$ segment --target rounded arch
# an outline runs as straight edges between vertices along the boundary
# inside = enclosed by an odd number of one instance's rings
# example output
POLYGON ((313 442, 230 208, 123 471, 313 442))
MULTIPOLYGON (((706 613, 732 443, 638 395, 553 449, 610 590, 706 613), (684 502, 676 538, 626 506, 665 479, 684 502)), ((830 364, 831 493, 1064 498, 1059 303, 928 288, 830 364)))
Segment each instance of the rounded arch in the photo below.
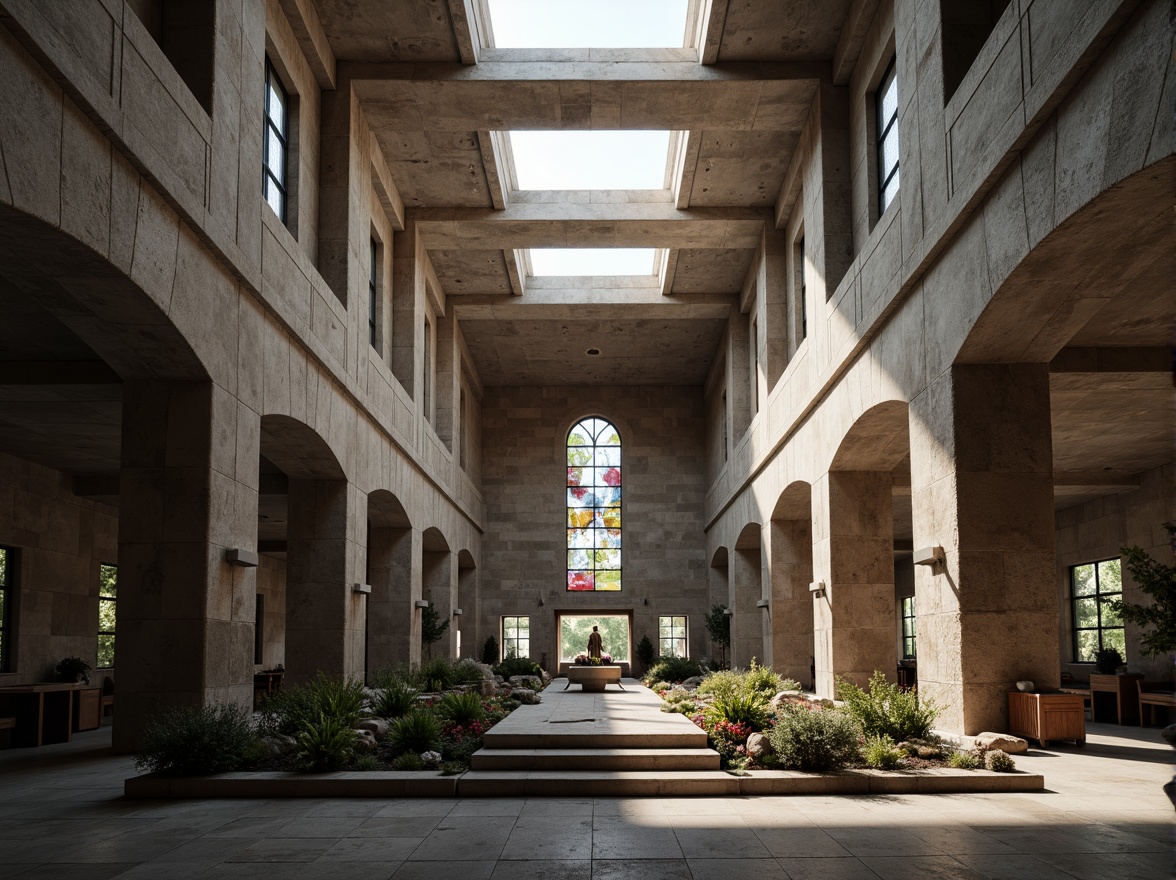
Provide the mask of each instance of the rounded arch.
POLYGON ((729 553, 727 546, 721 546, 716 549, 712 555, 710 563, 710 567, 715 568, 720 568, 725 571, 728 565, 729 553))
POLYGON ((422 549, 426 552, 433 553, 446 552, 450 552, 450 544, 438 527, 430 527, 425 529, 422 535, 422 549))
POLYGON ((794 481, 783 490, 777 500, 770 517, 771 521, 811 521, 811 485, 804 481, 794 481))
POLYGON ((411 521, 402 503, 392 492, 382 489, 377 489, 368 494, 368 522, 373 527, 402 529, 411 527, 411 521))
POLYGON ((211 375, 182 332, 154 299, 114 264, 75 237, 11 206, 0 204, 0 276, 70 330, 106 362, 122 379, 151 378, 205 382, 211 375))
POLYGON ((261 417, 261 453, 289 477, 295 479, 326 480, 333 479, 346 480, 346 475, 340 461, 325 439, 305 423, 286 415, 268 414, 261 417))
POLYGON ((910 453, 909 424, 909 410, 907 402, 891 400, 877 404, 858 417, 840 443, 829 469, 833 471, 892 471, 908 458, 910 453))
POLYGON ((759 548, 761 545, 761 538, 762 526, 758 523, 752 522, 745 525, 739 533, 734 545, 736 550, 746 550, 759 548))
POLYGON ((458 554, 458 563, 459 569, 477 569, 477 564, 472 552, 467 549, 462 549, 458 554))

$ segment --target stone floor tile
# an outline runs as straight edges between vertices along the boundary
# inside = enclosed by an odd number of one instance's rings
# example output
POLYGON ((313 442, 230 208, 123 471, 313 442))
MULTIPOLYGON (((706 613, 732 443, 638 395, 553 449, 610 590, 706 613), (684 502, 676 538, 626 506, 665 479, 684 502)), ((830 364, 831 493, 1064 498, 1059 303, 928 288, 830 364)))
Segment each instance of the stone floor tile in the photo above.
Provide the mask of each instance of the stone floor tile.
POLYGON ((464 816, 517 817, 521 812, 526 802, 521 799, 488 798, 458 801, 447 815, 456 817, 464 816))
POLYGON ((653 798, 599 798, 594 800, 593 817, 613 816, 666 816, 663 801, 653 798))
POLYGON ((415 817, 401 817, 373 818, 364 820, 347 836, 356 837, 391 837, 424 838, 436 828, 443 818, 435 816, 417 816, 415 817))
POLYGON ((448 817, 431 832, 410 856, 409 861, 466 861, 497 860, 515 823, 514 818, 506 817, 504 821, 494 821, 482 816, 464 816, 460 817, 448 817))
POLYGON ((106 864, 89 864, 56 863, 30 867, 18 875, 24 880, 105 880, 116 877, 133 867, 133 864, 110 863, 106 864))
POLYGON ((906 855, 886 857, 864 857, 860 860, 883 880, 985 880, 984 876, 956 859, 948 855, 932 856, 917 856, 906 855))
POLYGON ((690 869, 684 859, 644 859, 638 860, 618 859, 595 859, 592 863, 592 880, 691 880, 690 869))
POLYGON ((350 834, 361 825, 364 819, 358 817, 338 818, 305 816, 288 821, 273 829, 269 836, 281 838, 340 838, 350 834))
POLYGON ((956 855, 958 861, 990 880, 1073 880, 1071 875, 1030 855, 1021 853, 1001 854, 978 853, 956 855))
POLYGON ((500 861, 491 876, 491 880, 592 880, 592 862, 586 859, 568 860, 500 861))
POLYGON ((594 813, 594 804, 592 799, 535 798, 529 798, 524 803, 518 816, 523 817, 534 816, 538 817, 553 816, 586 816, 591 817, 594 813))
POLYGON ((421 816, 436 817, 446 817, 460 801, 452 800, 426 799, 403 799, 384 805, 374 814, 372 818, 409 817, 421 816))
POLYGON ((693 880, 732 880, 737 877, 741 880, 789 880, 788 875, 775 859, 768 858, 762 859, 719 858, 715 859, 689 859, 688 864, 693 880))
POLYGON ((392 880, 489 880, 496 866, 496 860, 466 861, 433 860, 429 861, 407 861, 392 874, 392 880))
POLYGON ((224 861, 239 862, 310 862, 315 860, 333 846, 336 841, 329 838, 269 838, 252 843, 224 861))
POLYGON ((1111 878, 1155 878, 1176 876, 1176 861, 1172 850, 1141 853, 1044 853, 1037 856, 1040 860, 1059 869, 1080 880, 1107 880, 1111 878))
POLYGON ((386 805, 386 799, 338 799, 315 801, 306 813, 308 817, 352 818, 370 818, 386 805))
POLYGON ((912 834, 943 852, 951 855, 976 853, 1013 854, 1016 850, 995 835, 970 828, 945 827, 941 824, 935 826, 919 823, 909 823, 904 827, 912 834))
POLYGON ((777 862, 791 880, 878 880, 878 875, 855 856, 839 858, 820 858, 800 857, 778 858, 777 862))
POLYGON ((697 859, 770 859, 773 854, 767 849, 754 832, 746 828, 705 828, 692 827, 685 829, 674 829, 684 856, 692 862, 697 859))
POLYGON ((592 818, 584 816, 573 816, 564 818, 518 818, 499 857, 503 860, 589 860, 592 856, 592 818))
POLYGON ((752 830, 771 855, 778 857, 788 857, 799 854, 807 856, 828 858, 851 856, 849 851, 824 831, 806 822, 807 827, 791 828, 753 828, 752 830))
POLYGON ((343 861, 352 862, 393 862, 400 863, 407 859, 421 843, 421 838, 368 838, 350 837, 341 839, 317 859, 316 863, 343 861))
POLYGON ((907 831, 895 828, 882 828, 858 825, 860 826, 834 827, 827 829, 830 836, 853 854, 860 857, 869 856, 896 856, 941 855, 941 850, 907 831))
POLYGON ((684 856, 677 837, 671 828, 639 827, 622 820, 612 821, 604 819, 594 819, 594 828, 592 836, 592 859, 682 859, 684 856))

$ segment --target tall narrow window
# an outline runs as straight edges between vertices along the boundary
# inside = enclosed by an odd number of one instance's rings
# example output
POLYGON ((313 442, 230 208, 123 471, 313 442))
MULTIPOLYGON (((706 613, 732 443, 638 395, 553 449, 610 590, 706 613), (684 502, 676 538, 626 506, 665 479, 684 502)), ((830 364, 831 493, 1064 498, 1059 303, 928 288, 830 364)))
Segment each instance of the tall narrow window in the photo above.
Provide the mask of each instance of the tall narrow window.
POLYGON ((902 598, 902 643, 903 659, 916 659, 915 603, 915 596, 910 596, 902 598))
POLYGON ((286 202, 287 182, 288 119, 289 97, 267 57, 265 68, 265 119, 263 149, 263 197, 283 223, 287 222, 286 202))
POLYGON ((369 329, 369 343, 371 347, 377 348, 377 262, 378 246, 375 240, 371 238, 370 243, 369 292, 369 313, 368 317, 369 329))
POLYGON ((722 455, 724 463, 728 460, 729 433, 728 428, 727 395, 725 390, 721 397, 722 455))
POLYGON ((424 339, 423 348, 422 383, 422 403, 425 420, 432 423, 432 349, 431 326, 427 318, 423 324, 423 335, 424 339))
POLYGON ((877 169, 879 216, 885 212, 896 196, 899 188, 898 91, 895 63, 893 57, 884 74, 876 92, 877 169))
POLYGON ((750 357, 751 409, 753 415, 759 412, 759 375, 758 342, 758 328, 757 321, 753 318, 750 323, 749 334, 750 357))
POLYGON ((572 591, 619 591, 621 587, 621 440, 615 427, 604 419, 588 418, 575 425, 567 436, 567 590, 572 591))
POLYGON ((799 306, 800 340, 807 339, 807 304, 805 240, 803 236, 797 241, 796 252, 796 283, 798 292, 799 306))
POLYGON ((530 657, 529 638, 529 617, 511 616, 502 617, 502 649, 504 658, 513 657, 530 657))
POLYGON ((15 589, 16 550, 8 547, 0 547, 0 672, 12 672, 12 634, 13 600, 15 589))
POLYGON ((254 664, 259 665, 263 663, 264 649, 264 595, 258 592, 255 596, 255 621, 254 644, 254 664))
POLYGON ((463 471, 467 469, 467 449, 469 442, 467 408, 465 389, 461 388, 459 392, 459 406, 458 410, 459 426, 458 436, 459 452, 459 466, 463 471))
POLYGON ((1121 656, 1126 659, 1125 635, 1123 619, 1110 608, 1109 601, 1122 598, 1121 559, 1116 558, 1071 567, 1071 585, 1074 632, 1074 662, 1094 662, 1098 651, 1112 648, 1118 650, 1121 656))
POLYGON ((117 595, 117 566, 103 564, 99 566, 99 598, 97 668, 110 668, 114 666, 117 595))
POLYGON ((687 657, 687 633, 686 624, 688 619, 684 616, 659 616, 659 655, 663 657, 676 657, 683 658, 687 657))

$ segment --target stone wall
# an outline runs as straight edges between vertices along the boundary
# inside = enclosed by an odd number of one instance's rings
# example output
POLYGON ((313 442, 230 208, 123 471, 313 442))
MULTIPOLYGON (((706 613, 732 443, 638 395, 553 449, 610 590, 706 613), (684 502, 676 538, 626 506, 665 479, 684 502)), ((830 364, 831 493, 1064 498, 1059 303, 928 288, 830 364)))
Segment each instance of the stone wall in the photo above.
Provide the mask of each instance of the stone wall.
POLYGON ((267 554, 260 554, 256 580, 256 590, 264 599, 262 630, 263 638, 261 662, 254 664, 257 670, 270 669, 285 662, 286 592, 286 562, 283 557, 267 554))
MULTIPOLYGON (((95 667, 97 647, 99 565, 118 562, 118 521, 116 508, 73 495, 71 476, 0 452, 0 544, 18 551, 13 627, 15 650, 8 673, 0 674, 0 686, 51 680, 54 666, 66 656, 78 656, 95 667)), ((112 670, 92 671, 91 680, 98 683, 112 670)))
MULTIPOLYGON (((1142 472, 1138 490, 1104 497, 1058 511, 1056 519, 1057 549, 1057 581, 1063 633, 1060 662, 1076 679, 1085 679, 1092 670, 1091 664, 1073 663, 1072 608, 1070 592, 1070 568, 1076 565, 1120 556, 1120 547, 1139 546, 1159 561, 1172 565, 1172 550, 1168 534, 1161 524, 1176 520, 1176 464, 1142 472)), ((1167 657, 1145 657, 1140 650, 1140 629, 1136 625, 1126 624, 1127 661, 1130 671, 1145 673, 1149 681, 1170 681, 1171 663, 1167 657)), ((1150 600, 1134 583, 1124 565, 1123 575, 1125 601, 1147 604, 1150 600)))
MULTIPOLYGON (((531 656, 537 660, 546 652, 549 670, 556 667, 555 615, 561 611, 633 612, 633 643, 647 633, 656 644, 658 615, 687 614, 691 655, 701 654, 706 631, 701 616, 709 605, 702 512, 705 477, 703 442, 704 411, 701 389, 689 387, 618 387, 487 388, 482 417, 484 483, 487 529, 482 542, 481 636, 498 631, 502 615, 528 615, 531 620, 531 656), (622 589, 620 593, 571 593, 566 590, 566 434, 578 420, 594 414, 614 422, 622 438, 622 589)), ((464 654, 480 653, 480 645, 466 645, 464 654)))

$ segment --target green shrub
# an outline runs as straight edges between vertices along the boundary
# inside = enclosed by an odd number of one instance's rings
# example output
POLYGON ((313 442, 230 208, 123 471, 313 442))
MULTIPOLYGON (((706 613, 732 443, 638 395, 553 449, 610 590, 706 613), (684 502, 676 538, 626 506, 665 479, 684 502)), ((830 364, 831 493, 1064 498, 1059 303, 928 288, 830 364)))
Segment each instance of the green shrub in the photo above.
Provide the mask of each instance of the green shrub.
POLYGON ((399 679, 394 679, 388 686, 379 691, 373 702, 373 711, 376 716, 389 719, 398 717, 409 711, 416 705, 419 692, 399 679))
POLYGON ((255 748, 257 738, 246 709, 238 705, 214 704, 174 709, 154 718, 146 729, 142 749, 135 759, 136 769, 181 776, 207 775, 238 769, 255 748))
POLYGON ((735 725, 744 724, 750 726, 754 731, 762 728, 766 719, 769 700, 763 693, 755 691, 716 695, 706 711, 706 716, 712 723, 725 722, 735 725))
POLYGON ((769 699, 777 693, 785 689, 799 690, 799 685, 778 675, 769 667, 758 665, 753 657, 749 669, 742 677, 741 686, 746 691, 757 691, 765 694, 769 699))
POLYGON ((675 713, 692 716, 698 712, 698 705, 694 699, 692 693, 680 688, 674 688, 664 695, 664 702, 660 708, 662 712, 675 713))
POLYGON ((482 663, 493 667, 498 661, 498 656, 499 650, 498 641, 495 635, 491 634, 486 640, 482 648, 481 659, 482 663))
POLYGON ((852 717, 839 710, 790 707, 780 712, 776 724, 767 735, 782 768, 815 772, 841 769, 860 758, 860 728, 852 717))
POLYGON ((644 635, 636 647, 636 657, 641 664, 643 669, 648 669, 653 662, 655 656, 655 652, 653 644, 648 635, 644 635))
POLYGON ((440 740, 441 731, 440 726, 436 719, 429 711, 417 708, 395 719, 390 724, 388 738, 395 749, 399 752, 409 751, 419 754, 436 748, 440 740))
POLYGON ((309 725, 316 725, 320 716, 339 720, 346 729, 354 729, 359 720, 366 698, 361 682, 338 679, 320 673, 315 679, 304 685, 274 692, 268 695, 262 704, 258 727, 263 735, 279 734, 297 736, 309 725))
POLYGON ((467 726, 473 721, 483 719, 485 712, 480 694, 472 692, 463 693, 448 693, 434 707, 435 713, 440 717, 460 726, 467 726))
POLYGON ((369 752, 355 757, 352 763, 351 769, 355 771, 368 772, 380 770, 380 763, 377 757, 369 752))
POLYGON ((508 656, 501 663, 494 667, 495 674, 507 679, 516 675, 531 675, 540 676, 541 668, 527 657, 508 656))
POLYGON ((687 679, 701 675, 701 668, 697 661, 686 658, 664 656, 657 659, 646 671, 642 681, 649 683, 663 681, 674 683, 681 682, 687 679))
POLYGON ((336 771, 346 766, 354 759, 354 731, 344 718, 321 713, 315 721, 303 721, 303 726, 297 737, 296 761, 302 769, 314 771, 336 771))
POLYGON ((844 679, 838 677, 838 696, 844 701, 846 710, 855 718, 867 737, 888 736, 896 742, 926 738, 938 713, 938 707, 931 701, 920 701, 915 691, 902 689, 887 680, 883 672, 875 670, 870 679, 868 692, 844 679))
POLYGON ((696 691, 700 694, 716 696, 737 694, 742 690, 742 677, 739 670, 718 670, 706 675, 696 691))
POLYGON ((424 765, 418 753, 411 752, 407 752, 394 758, 391 764, 392 769, 400 771, 419 771, 424 769, 424 765))
POLYGON ((888 770, 893 770, 901 765, 905 756, 905 752, 897 747, 892 739, 887 736, 867 737, 863 751, 863 756, 867 765, 875 769, 888 770))
POLYGON ((984 759, 985 768, 990 771, 1002 773, 1014 772, 1015 768, 1015 762, 1007 753, 1001 750, 994 750, 985 752, 984 759))
POLYGON ((980 766, 980 762, 976 756, 970 752, 956 751, 950 755, 948 762, 949 766, 957 769, 974 770, 980 766))

